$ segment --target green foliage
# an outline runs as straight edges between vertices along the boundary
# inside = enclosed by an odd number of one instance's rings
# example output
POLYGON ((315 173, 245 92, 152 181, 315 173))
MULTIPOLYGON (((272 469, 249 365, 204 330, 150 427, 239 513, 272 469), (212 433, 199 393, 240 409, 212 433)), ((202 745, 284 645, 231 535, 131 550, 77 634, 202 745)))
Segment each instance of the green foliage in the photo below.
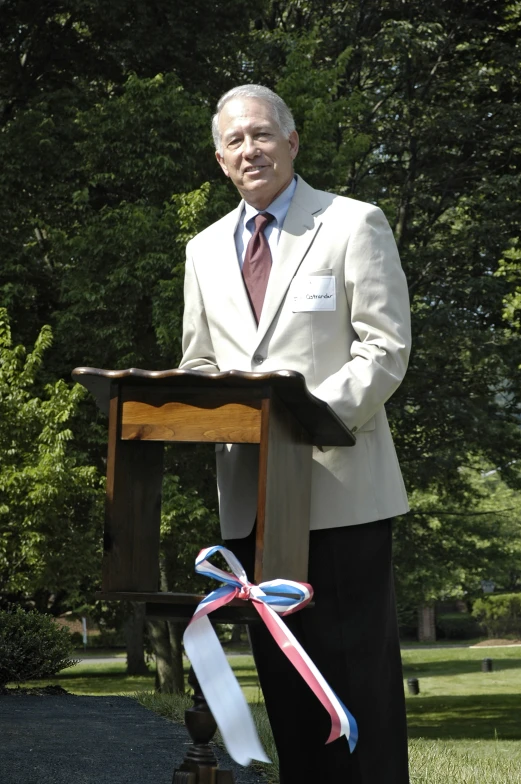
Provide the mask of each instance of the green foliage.
POLYGON ((79 632, 72 632, 70 635, 71 639, 71 643, 75 650, 83 647, 83 634, 79 632))
POLYGON ((451 598, 475 598, 481 595, 481 579, 493 579, 499 590, 516 590, 521 583, 521 505, 519 493, 506 485, 499 470, 486 470, 487 465, 480 468, 461 470, 462 479, 469 490, 459 501, 446 498, 442 493, 416 491, 410 494, 411 513, 398 519, 395 526, 394 556, 396 567, 397 597, 403 611, 409 609, 414 612, 419 605, 451 598))
MULTIPOLYGON (((188 239, 236 202, 219 178, 208 130, 213 104, 237 70, 251 17, 258 12, 243 0, 218 0, 210 6, 200 0, 171 4, 162 0, 150 8, 125 0, 117 0, 108 8, 97 1, 87 4, 48 2, 34 15, 23 5, 3 4, 0 13, 0 233, 4 239, 0 272, 0 300, 8 306, 15 340, 28 346, 37 340, 43 325, 50 324, 55 338, 51 346, 48 326, 45 363, 23 409, 20 399, 11 406, 23 424, 17 435, 24 445, 0 475, 8 492, 0 516, 0 575, 6 592, 26 593, 42 604, 67 599, 72 606, 89 600, 93 583, 99 574, 100 512, 92 506, 99 497, 98 476, 105 472, 106 422, 79 387, 69 388, 70 370, 76 365, 172 367, 180 360, 184 247, 188 239), (54 425, 53 444, 61 443, 62 452, 40 461, 31 446, 44 424, 59 412, 63 418, 61 430, 54 425), (70 441, 73 415, 75 442, 70 441)), ((188 470, 182 482, 187 494, 183 512, 186 526, 196 524, 186 518, 189 498, 194 497, 194 520, 199 514, 200 475, 208 470, 190 455, 182 461, 188 470)))
POLYGON ((504 321, 504 310, 516 308, 516 265, 511 253, 519 233, 518 205, 511 194, 519 191, 521 138, 518 122, 521 92, 515 73, 519 60, 518 37, 514 32, 520 21, 519 4, 510 2, 467 4, 386 1, 380 4, 296 2, 273 4, 265 26, 257 35, 260 80, 267 74, 295 110, 303 141, 296 168, 315 185, 378 204, 384 209, 396 236, 410 287, 413 319, 413 353, 406 381, 387 406, 408 488, 454 497, 465 492, 465 476, 460 470, 473 455, 502 468, 506 477, 520 448, 519 409, 521 334, 504 321), (509 274, 495 275, 502 258, 512 261, 509 274))
MULTIPOLYGON (((196 556, 203 547, 207 547, 220 541, 219 523, 214 501, 212 506, 205 501, 205 495, 211 496, 202 483, 203 475, 199 479, 199 488, 193 477, 190 484, 185 485, 177 474, 169 473, 163 479, 163 502, 161 528, 162 551, 165 563, 165 576, 167 589, 185 592, 203 592, 216 587, 214 581, 206 580, 196 575, 194 566, 196 556)), ((210 466, 206 465, 206 481, 213 483, 213 473, 210 466)), ((200 468, 205 465, 202 461, 205 453, 194 456, 200 468)), ((214 455, 207 453, 207 459, 214 455)))
POLYGON ((504 257, 500 260, 496 275, 500 277, 504 277, 513 284, 513 290, 506 295, 504 302, 504 318, 514 331, 519 332, 521 329, 521 249, 519 246, 519 238, 516 237, 512 242, 510 247, 506 248, 504 253, 504 257))
POLYGON ((118 631, 102 628, 100 630, 100 634, 89 636, 89 646, 106 649, 113 648, 125 648, 125 637, 122 631, 118 631))
POLYGON ((437 637, 442 639, 457 640, 468 640, 480 637, 482 634, 482 628, 475 618, 467 613, 456 612, 437 615, 436 620, 436 627, 437 637))
POLYGON ((333 60, 323 60, 319 53, 321 43, 315 34, 304 35, 298 38, 288 55, 284 75, 277 83, 277 89, 292 108, 299 132, 301 145, 299 153, 297 168, 313 185, 344 195, 350 195, 345 179, 347 173, 371 151, 372 141, 369 124, 365 129, 353 124, 350 119, 367 110, 367 96, 357 89, 345 92, 345 73, 350 69, 354 51, 350 45, 333 60))
MULTIPOLYGON (((173 367, 180 359, 184 246, 188 238, 236 204, 236 195, 215 164, 208 126, 217 96, 236 83, 258 81, 278 89, 294 110, 302 142, 296 169, 315 186, 380 204, 391 222, 408 277, 412 301, 414 348, 407 380, 387 406, 414 513, 396 525, 398 592, 404 607, 450 595, 477 595, 481 577, 491 577, 507 591, 519 584, 519 506, 506 486, 521 486, 515 462, 520 448, 521 333, 519 323, 519 221, 520 159, 519 2, 480 0, 472 3, 357 2, 215 0, 141 3, 125 0, 58 3, 52 0, 35 10, 28 3, 0 3, 0 233, 2 240, 0 299, 9 309, 15 342, 36 347, 30 355, 18 347, 8 358, 19 392, 0 405, 8 423, 0 435, 0 574, 10 591, 41 592, 42 603, 61 591, 84 601, 91 575, 98 575, 99 516, 93 510, 105 454, 105 420, 78 388, 69 388, 70 371, 75 365, 173 367), (479 472, 497 470, 503 479, 497 492, 480 487, 479 472), (23 387, 25 361, 40 363, 39 378, 23 387)), ((179 452, 168 465, 163 532, 169 582, 178 586, 181 572, 192 574, 194 550, 217 536, 212 458, 200 450, 179 452), (183 547, 172 550, 176 535, 183 547)))
POLYGON ((473 607, 472 614, 486 629, 489 636, 502 638, 511 635, 521 637, 521 592, 511 594, 491 594, 475 601, 473 607))
POLYGON ((45 352, 51 346, 52 336, 48 326, 42 329, 31 353, 22 346, 13 346, 6 311, 0 309, 0 444, 0 583, 3 596, 24 594, 37 598, 43 609, 66 591, 71 602, 82 585, 88 583, 98 556, 100 521, 96 511, 100 498, 100 478, 94 467, 82 465, 72 446, 73 435, 69 425, 85 392, 79 385, 69 388, 62 379, 40 388, 38 380, 45 352))
POLYGON ((71 658, 73 648, 68 630, 58 627, 50 616, 41 614, 35 611, 25 611, 19 607, 0 611, 0 693, 8 683, 17 683, 34 679, 51 677, 64 668, 73 666, 75 662, 71 658))

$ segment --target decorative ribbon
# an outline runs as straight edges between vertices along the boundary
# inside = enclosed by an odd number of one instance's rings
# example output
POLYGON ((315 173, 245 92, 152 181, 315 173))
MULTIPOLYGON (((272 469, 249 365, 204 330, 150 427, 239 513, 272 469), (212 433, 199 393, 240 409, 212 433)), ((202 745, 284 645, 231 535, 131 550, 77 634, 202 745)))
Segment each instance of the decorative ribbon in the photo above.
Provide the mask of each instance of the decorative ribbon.
POLYGON ((312 587, 304 583, 280 579, 264 582, 257 586, 249 582, 241 564, 231 551, 220 545, 201 550, 196 560, 196 572, 219 580, 225 584, 212 592, 200 602, 184 634, 185 649, 230 756, 241 765, 249 765, 252 759, 270 762, 263 749, 244 695, 234 675, 208 617, 209 613, 237 598, 251 601, 277 643, 331 716, 331 732, 327 744, 345 735, 352 753, 357 742, 358 732, 356 721, 330 687, 295 637, 280 618, 302 608, 311 600, 313 593, 312 587), (234 574, 226 572, 212 565, 207 559, 218 552, 223 556, 234 574))

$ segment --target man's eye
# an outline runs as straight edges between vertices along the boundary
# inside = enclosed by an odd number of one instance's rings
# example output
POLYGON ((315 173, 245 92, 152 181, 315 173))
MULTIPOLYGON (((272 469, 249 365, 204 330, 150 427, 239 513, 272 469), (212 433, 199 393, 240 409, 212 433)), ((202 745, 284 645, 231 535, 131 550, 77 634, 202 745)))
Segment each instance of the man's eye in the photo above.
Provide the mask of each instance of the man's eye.
POLYGON ((241 144, 241 139, 237 138, 233 138, 229 140, 227 146, 229 147, 227 148, 232 148, 236 147, 241 144))

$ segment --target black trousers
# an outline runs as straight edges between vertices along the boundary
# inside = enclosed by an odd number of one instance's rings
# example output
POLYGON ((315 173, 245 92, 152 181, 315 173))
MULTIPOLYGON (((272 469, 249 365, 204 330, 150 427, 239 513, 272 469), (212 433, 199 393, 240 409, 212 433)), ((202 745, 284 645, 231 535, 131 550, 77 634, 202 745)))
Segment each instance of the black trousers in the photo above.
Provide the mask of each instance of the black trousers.
MULTIPOLYGON (((407 736, 403 682, 396 615, 391 554, 391 520, 383 520, 368 524, 310 532, 309 581, 313 587, 315 606, 288 616, 285 621, 333 689, 357 720, 360 741, 351 755, 345 737, 325 746, 331 728, 328 714, 261 624, 251 625, 249 631, 252 648, 279 757, 280 784, 408 784, 407 736)), ((251 579, 253 575, 255 536, 255 530, 248 537, 225 542, 242 563, 251 579)))

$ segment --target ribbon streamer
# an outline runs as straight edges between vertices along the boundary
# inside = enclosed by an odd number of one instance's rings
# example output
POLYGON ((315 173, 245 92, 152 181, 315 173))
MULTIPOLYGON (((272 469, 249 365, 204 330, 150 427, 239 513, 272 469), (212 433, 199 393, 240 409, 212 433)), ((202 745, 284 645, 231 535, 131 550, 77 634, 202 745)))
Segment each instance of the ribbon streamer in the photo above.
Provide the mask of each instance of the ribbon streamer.
POLYGON ((235 677, 208 617, 209 613, 237 598, 251 601, 276 642, 329 713, 331 720, 331 732, 327 744, 345 735, 352 753, 357 742, 358 732, 356 721, 330 687, 300 644, 280 617, 302 609, 312 599, 312 587, 304 583, 279 579, 262 583, 257 586, 249 582, 241 564, 231 551, 221 545, 202 549, 197 557, 195 566, 197 573, 220 580, 224 585, 212 592, 200 602, 185 632, 183 639, 186 652, 230 756, 238 763, 245 766, 253 759, 270 762, 261 745, 246 699, 235 677), (226 572, 211 564, 208 559, 218 552, 224 557, 233 573, 226 572))

